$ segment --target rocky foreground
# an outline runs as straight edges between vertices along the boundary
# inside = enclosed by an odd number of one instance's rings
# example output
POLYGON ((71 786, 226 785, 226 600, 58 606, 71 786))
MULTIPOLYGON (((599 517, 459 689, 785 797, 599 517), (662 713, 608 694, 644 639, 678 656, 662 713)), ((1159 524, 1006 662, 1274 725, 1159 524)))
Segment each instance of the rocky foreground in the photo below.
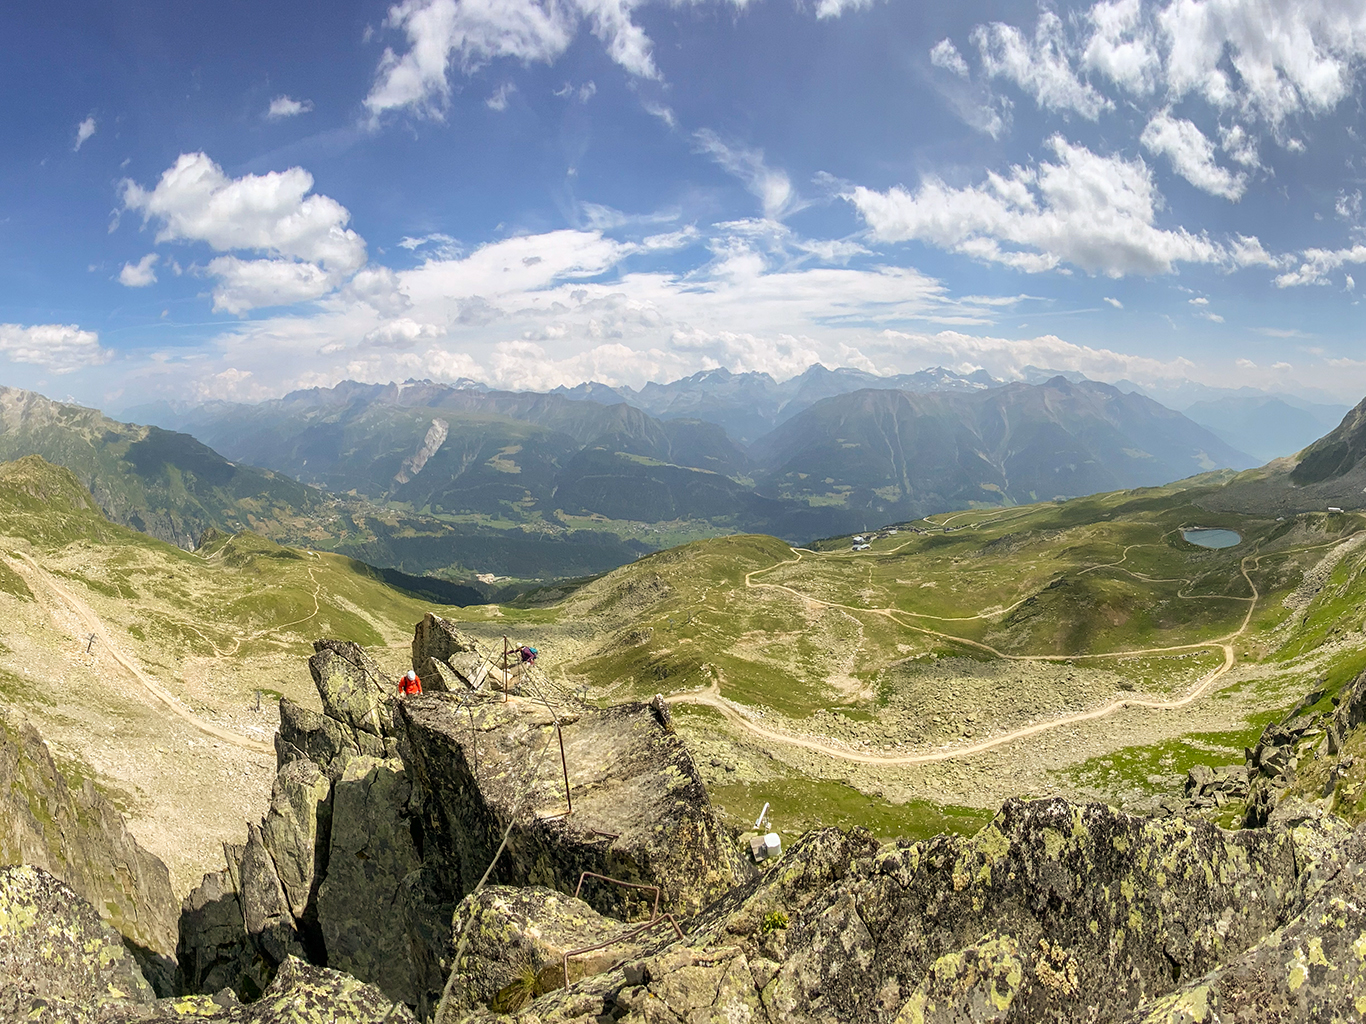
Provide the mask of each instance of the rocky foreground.
MULTIPOLYGON (((880 843, 861 830, 811 832, 777 861, 757 865, 718 819, 663 701, 599 710, 530 691, 504 698, 469 686, 481 682, 474 642, 430 615, 414 636, 413 663, 445 689, 397 703, 361 648, 322 640, 310 664, 325 712, 282 703, 276 786, 266 817, 185 902, 179 918, 175 975, 148 977, 147 931, 130 934, 130 914, 62 858, 0 871, 0 1015, 19 1021, 171 1021, 187 1016, 226 1021, 632 1022, 1033 1022, 1362 1021, 1366 1011, 1366 834, 1311 801, 1259 797, 1256 828, 1227 831, 1194 817, 1147 818, 1061 800, 1010 801, 977 836, 880 843)), ((1366 700, 1366 676, 1339 706, 1324 757, 1352 746, 1366 700)), ((17 820, 21 791, 60 791, 30 770, 0 776, 0 807, 17 820)), ((156 921, 157 884, 121 888, 156 921)))

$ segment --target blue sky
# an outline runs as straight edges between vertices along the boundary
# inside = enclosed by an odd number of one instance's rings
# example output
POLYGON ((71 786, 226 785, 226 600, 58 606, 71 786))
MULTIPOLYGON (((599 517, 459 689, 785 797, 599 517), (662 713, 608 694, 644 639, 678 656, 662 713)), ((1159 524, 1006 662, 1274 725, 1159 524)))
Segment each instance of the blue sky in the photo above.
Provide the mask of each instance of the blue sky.
POLYGON ((1093 377, 1287 389, 1356 402, 1366 391, 1357 279, 1366 287, 1363 203, 1366 0, 1122 0, 1061 6, 1014 3, 931 5, 898 0, 452 0, 214 5, 182 1, 125 8, 56 2, 7 12, 0 72, 10 102, 0 128, 0 381, 115 409, 154 398, 255 400, 342 379, 477 378, 504 387, 541 388, 588 379, 636 385, 717 366, 789 376, 814 361, 894 373, 938 364, 1011 376, 1029 364, 1082 371, 1093 377))

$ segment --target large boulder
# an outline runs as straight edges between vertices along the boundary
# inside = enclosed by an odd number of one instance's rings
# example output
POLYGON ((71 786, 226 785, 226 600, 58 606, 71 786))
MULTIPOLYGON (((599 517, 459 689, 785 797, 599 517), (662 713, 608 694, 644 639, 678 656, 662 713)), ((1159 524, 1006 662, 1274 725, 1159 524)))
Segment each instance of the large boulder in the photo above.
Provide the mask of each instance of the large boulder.
POLYGON ((326 950, 328 965, 345 971, 378 986, 391 997, 414 1005, 419 1001, 399 891, 406 876, 418 869, 421 859, 413 840, 407 812, 412 788, 401 761, 360 757, 351 761, 335 787, 327 872, 318 894, 318 920, 326 950))
POLYGON ((291 914, 297 919, 303 919, 318 883, 325 873, 330 840, 332 808, 331 800, 332 784, 315 763, 307 760, 295 760, 281 767, 274 782, 270 808, 262 824, 262 837, 271 855, 291 914))
POLYGON ((16 711, 0 708, 0 865, 33 865, 54 874, 97 909, 103 918, 129 940, 146 972, 164 992, 172 985, 177 937, 177 904, 165 864, 141 847, 128 831, 122 815, 95 787, 91 778, 68 777, 60 771, 39 732, 16 711))
POLYGON ((453 623, 429 612, 415 627, 412 649, 412 667, 422 680, 426 691, 433 692, 480 688, 492 665, 483 655, 476 639, 458 629, 453 623))
POLYGON ((606 970, 635 953, 648 941, 635 936, 637 929, 599 915, 582 900, 540 887, 490 886, 462 901, 454 914, 452 944, 463 934, 465 944, 450 991, 447 1013, 462 1013, 487 1007, 497 1012, 517 1011, 542 994, 563 987, 566 965, 571 982, 606 970), (584 949, 566 961, 565 954, 584 949))
MULTIPOLYGON (((510 837, 490 880, 505 885, 538 885, 573 893, 584 871, 660 888, 663 910, 691 915, 748 876, 734 837, 716 815, 683 740, 665 728, 657 711, 644 703, 560 713, 565 761, 561 760, 554 715, 544 704, 522 699, 504 700, 484 695, 425 694, 404 700, 398 715, 404 761, 415 784, 424 792, 423 824, 429 850, 449 891, 461 895, 473 890, 511 826, 510 837), (573 808, 567 815, 566 765, 573 808)), ((583 888, 583 899, 597 911, 625 920, 650 913, 652 896, 590 878, 583 888)))
POLYGON ((380 668, 359 645, 349 641, 319 640, 314 642, 315 654, 309 659, 309 668, 322 701, 326 715, 348 726, 356 732, 382 737, 391 722, 391 707, 395 693, 385 684, 380 668))
POLYGON ((0 1020, 29 1020, 49 1002, 94 1007, 104 1004, 147 1006, 157 997, 125 947, 121 935, 103 921, 87 901, 80 898, 72 888, 45 870, 29 866, 0 868, 0 1020))

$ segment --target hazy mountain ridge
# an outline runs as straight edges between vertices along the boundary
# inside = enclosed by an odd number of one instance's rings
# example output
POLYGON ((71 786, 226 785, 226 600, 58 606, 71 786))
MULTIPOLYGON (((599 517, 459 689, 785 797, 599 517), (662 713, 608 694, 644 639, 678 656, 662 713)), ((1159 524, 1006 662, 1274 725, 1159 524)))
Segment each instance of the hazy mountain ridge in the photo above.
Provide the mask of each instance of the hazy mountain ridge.
POLYGON ((1059 376, 1041 385, 1014 384, 974 394, 861 391, 820 402, 759 441, 750 452, 765 469, 761 493, 838 504, 880 515, 910 517, 970 503, 1014 503, 1166 483, 1220 467, 1245 468, 1254 462, 1184 416, 1145 398, 1090 381, 1074 384, 1059 376))

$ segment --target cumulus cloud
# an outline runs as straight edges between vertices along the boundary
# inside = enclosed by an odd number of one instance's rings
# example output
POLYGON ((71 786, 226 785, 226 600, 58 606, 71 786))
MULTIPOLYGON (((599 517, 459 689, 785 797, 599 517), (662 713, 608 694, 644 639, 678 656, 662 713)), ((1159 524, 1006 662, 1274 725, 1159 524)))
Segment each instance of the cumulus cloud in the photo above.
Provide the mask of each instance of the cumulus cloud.
POLYGON ((312 111, 314 107, 312 101, 306 99, 302 100, 294 99, 284 94, 273 99, 268 106, 266 117, 272 120, 278 120, 297 116, 312 111))
POLYGON ((1033 39, 1028 38, 1016 27, 999 22, 977 26, 970 37, 980 50, 983 70, 989 77, 1004 77, 1032 96, 1041 108, 1059 112, 1072 111, 1090 120, 1096 120, 1101 112, 1112 107, 1113 103, 1077 75, 1072 65, 1069 43, 1061 19, 1052 11, 1044 9, 1040 14, 1033 39))
POLYGON ((118 276, 119 282, 127 287, 146 287, 156 282, 157 278, 153 268, 159 258, 156 253, 149 253, 136 263, 125 263, 118 276))
POLYGON ((386 27, 406 34, 409 49, 401 55, 386 47, 365 105, 373 117, 403 107, 428 116, 441 117, 451 92, 449 72, 453 65, 467 74, 497 58, 510 58, 525 63, 552 63, 563 54, 584 24, 603 42, 611 58, 632 75, 644 79, 658 79, 650 41, 631 18, 636 0, 407 0, 390 8, 386 27))
POLYGON ((399 349, 410 349, 421 342, 430 342, 440 338, 444 333, 442 329, 434 324, 420 323, 408 318, 400 318, 385 323, 367 333, 362 341, 366 346, 399 349))
POLYGON ((1134 95, 1148 95, 1155 89, 1161 65, 1151 27, 1145 23, 1140 0, 1102 0, 1088 11, 1086 17, 1093 29, 1082 54, 1082 61, 1087 68, 1099 72, 1134 95))
POLYGON ((766 218, 775 219, 793 211, 797 204, 797 198, 789 178, 785 172, 767 166, 762 151, 728 144, 710 129, 702 129, 693 134, 699 150, 712 158, 718 165, 741 181, 750 192, 760 200, 766 218))
MULTIPOLYGON (((1287 118, 1304 113, 1316 116, 1331 110, 1351 94, 1358 69, 1366 62, 1366 5, 1359 0, 1303 0, 1293 3, 1256 0, 1100 0, 1065 21, 1047 7, 1040 12, 1032 37, 1017 27, 999 22, 975 26, 970 36, 982 52, 984 72, 1014 82, 1043 108, 1057 112, 1073 112, 1092 120, 1114 105, 1084 78, 1087 73, 1105 78, 1134 98, 1162 94, 1170 105, 1192 94, 1244 121, 1264 121, 1280 144, 1294 151, 1304 144, 1283 132, 1287 118)), ((1255 146, 1234 141, 1224 147, 1230 158, 1248 167, 1255 167, 1255 146)))
POLYGON ((255 308, 290 304, 318 298, 332 290, 335 283, 325 270, 316 264, 284 259, 267 259, 245 260, 230 255, 214 258, 207 266, 207 271, 218 279, 213 295, 213 307, 215 311, 241 315, 255 308))
POLYGON ((0 324, 0 353, 13 362, 37 365, 52 372, 62 374, 108 362, 113 354, 100 346, 97 333, 80 329, 75 325, 48 324, 27 326, 16 324, 0 324))
POLYGON ((120 185, 124 210, 141 212, 145 223, 158 222, 156 242, 204 242, 217 251, 251 250, 269 258, 246 261, 235 256, 220 257, 208 263, 209 272, 220 279, 214 293, 215 308, 239 314, 258 306, 316 298, 331 290, 366 264, 365 240, 346 226, 350 216, 345 207, 326 196, 311 193, 314 178, 301 167, 233 179, 203 153, 182 154, 150 190, 126 178, 120 185))
POLYGON ((816 6, 816 14, 819 19, 836 18, 847 12, 860 10, 871 6, 873 0, 819 0, 816 6))
POLYGON ((1357 244, 1349 248, 1333 250, 1313 248, 1302 251, 1300 266, 1276 276, 1275 283, 1280 288, 1311 284, 1329 285, 1332 272, 1348 264, 1366 263, 1366 245, 1357 244))
POLYGON ((1230 159, 1250 169, 1261 168, 1257 150, 1257 140, 1241 125, 1235 124, 1228 127, 1220 127, 1220 145, 1230 159))
POLYGON ((1123 309, 1124 307, 1122 301, 1116 298, 1106 296, 1102 300, 1116 309, 1123 309))
POLYGON ((1161 110, 1150 119, 1140 138, 1142 145, 1150 152, 1168 157, 1175 172, 1202 191, 1234 201, 1241 197, 1246 186, 1246 175, 1241 173, 1234 174, 1216 163, 1214 145, 1192 121, 1172 117, 1169 110, 1161 110))
POLYGON ((92 114, 80 122, 77 127, 73 151, 79 151, 83 144, 91 138, 96 132, 97 126, 95 118, 92 114))
POLYGON ((898 186, 882 193, 861 186, 846 194, 867 223, 875 239, 887 242, 917 240, 987 261, 1035 273, 1069 263, 1090 273, 1112 276, 1169 273, 1177 263, 1220 263, 1229 257, 1226 251, 1203 234, 1195 235, 1182 228, 1167 230, 1155 226, 1155 213, 1160 199, 1146 164, 1116 156, 1100 156, 1055 134, 1047 143, 1058 162, 1012 167, 1006 174, 988 173, 986 184, 954 188, 933 177, 913 193, 898 186))
POLYGON ((1366 53, 1366 4, 1336 0, 1304 0, 1294 3, 1276 3, 1269 0, 1173 0, 1156 15, 1167 48, 1166 77, 1169 92, 1178 97, 1194 91, 1218 107, 1242 107, 1276 126, 1296 112, 1322 113, 1333 107, 1350 93, 1354 67, 1366 53), (1230 77, 1226 65, 1237 74, 1230 77))

